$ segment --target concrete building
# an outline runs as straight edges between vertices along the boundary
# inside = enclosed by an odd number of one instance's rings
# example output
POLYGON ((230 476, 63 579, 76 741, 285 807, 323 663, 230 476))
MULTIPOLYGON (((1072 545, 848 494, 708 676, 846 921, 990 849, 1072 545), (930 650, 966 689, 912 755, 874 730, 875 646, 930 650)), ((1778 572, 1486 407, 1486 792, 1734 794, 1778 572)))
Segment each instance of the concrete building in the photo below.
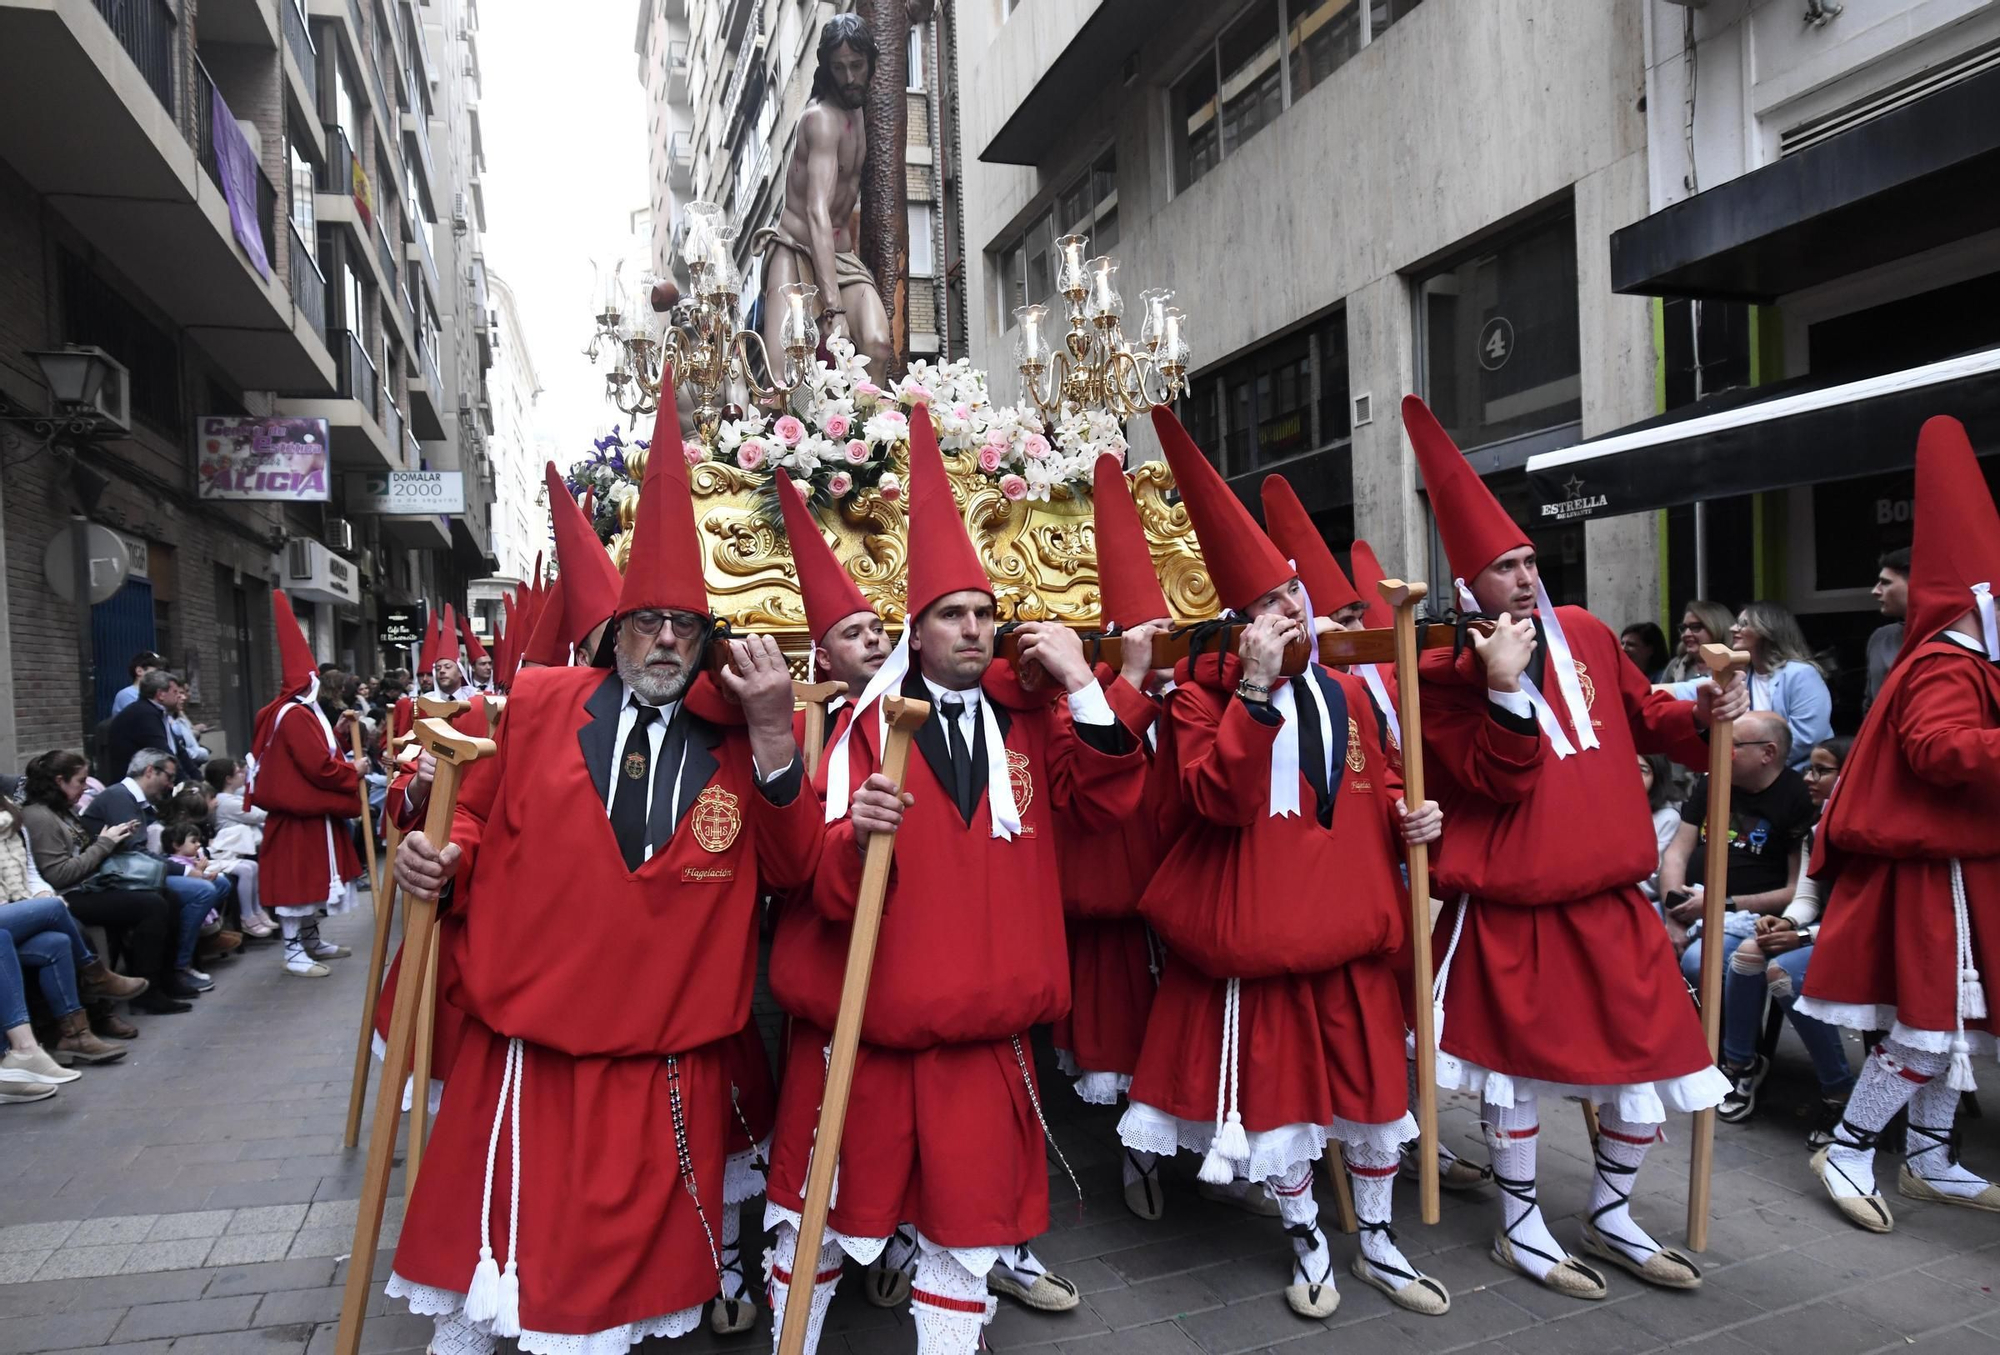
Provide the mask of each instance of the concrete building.
MULTIPOLYGON (((1649 211, 1643 12, 1638 6, 1547 0, 1235 0, 1221 4, 1176 0, 976 0, 956 6, 971 356, 1011 394, 1015 308, 1051 297, 1053 240, 1076 229, 1124 263, 1117 277, 1130 306, 1144 287, 1169 286, 1192 319, 1198 370, 1183 416, 1246 500, 1272 471, 1291 479, 1331 542, 1367 536, 1389 568, 1445 581, 1397 409, 1405 392, 1423 393, 1498 494, 1526 523, 1535 513, 1522 467, 1530 455, 1655 413, 1651 308, 1610 288, 1607 237, 1649 211)), ((1552 593, 1617 619, 1658 614, 1658 523, 1647 518, 1554 525, 1534 533, 1552 593)))
POLYGON ((492 504, 491 537, 498 568, 488 577, 471 585, 468 602, 475 626, 481 635, 490 638, 505 615, 500 596, 532 576, 537 553, 548 551, 549 535, 542 457, 535 424, 537 399, 541 390, 512 288, 496 273, 487 274, 494 365, 488 381, 495 429, 487 444, 495 488, 492 504))
POLYGON ((156 649, 187 674, 215 747, 240 752, 273 678, 268 588, 287 586, 321 657, 364 672, 376 668, 375 615, 384 603, 462 594, 465 580, 491 567, 477 473, 466 513, 447 520, 380 516, 347 473, 478 467, 478 449, 454 411, 459 395, 475 428, 482 369, 468 308, 444 282, 460 251, 450 228, 462 167, 477 164, 477 124, 462 112, 476 79, 467 0, 60 0, 0 0, 0 403, 17 416, 46 407, 31 351, 82 343, 102 348, 129 371, 130 431, 71 457, 7 430, 0 634, 13 690, 0 705, 0 765, 10 770, 46 747, 79 747, 95 722, 82 707, 75 617, 43 574, 43 552, 76 510, 122 534, 138 566, 117 595, 93 608, 88 654, 102 713, 136 649, 156 649), (219 503, 197 497, 197 425, 202 415, 325 416, 332 426, 333 483, 327 504, 219 503), (238 142, 248 142, 254 186, 244 192, 225 166, 238 142), (451 322, 463 316, 467 341, 454 347, 451 322))
POLYGON ((1653 0, 1638 7, 1643 26, 1649 215, 1610 234, 1610 286, 1652 303, 1661 340, 1656 420, 1535 459, 1529 470, 1544 512, 1614 524, 1663 522, 1668 604, 1706 595, 1733 607, 1762 596, 1789 604, 1831 671, 1837 729, 1850 730, 1860 711, 1866 635, 1882 620, 1869 593, 1881 552, 1908 545, 1916 430, 1933 413, 1962 418, 1983 455, 2000 449, 2000 5, 1970 0, 1850 0, 1845 5, 1784 0, 1712 0, 1700 8, 1653 0))
MULTIPOLYGON (((687 281, 678 256, 684 226, 678 207, 698 199, 721 204, 737 227, 746 313, 759 294, 762 263, 748 253, 755 230, 773 222, 782 206, 783 182, 800 116, 809 97, 820 30, 827 18, 853 8, 852 2, 800 4, 790 0, 641 0, 635 42, 639 77, 648 94, 652 270, 687 281)), ((949 26, 952 6, 944 5, 941 19, 911 28, 906 56, 908 107, 907 169, 910 248, 909 347, 912 357, 939 354, 948 348, 947 241, 951 198, 946 135, 954 72, 937 30, 949 26)))

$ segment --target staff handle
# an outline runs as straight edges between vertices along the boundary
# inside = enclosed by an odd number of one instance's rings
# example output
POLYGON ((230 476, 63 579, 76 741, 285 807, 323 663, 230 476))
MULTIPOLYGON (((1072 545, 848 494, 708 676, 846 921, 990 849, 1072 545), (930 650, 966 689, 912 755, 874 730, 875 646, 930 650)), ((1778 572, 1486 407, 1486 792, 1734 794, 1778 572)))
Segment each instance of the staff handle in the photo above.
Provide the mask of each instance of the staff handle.
MULTIPOLYGON (((1418 1155, 1421 1218, 1430 1226, 1440 1221, 1437 1123, 1436 1040, 1428 843, 1407 846, 1412 949, 1414 964, 1414 1037, 1419 1138, 1418 1155)), ((1377 584, 1381 595, 1393 607, 1405 805, 1422 806, 1425 798, 1421 712, 1418 684, 1417 604, 1427 596, 1427 584, 1390 578, 1377 584)))
MULTIPOLYGON (((375 825, 368 799, 368 786, 365 775, 360 778, 358 788, 372 906, 376 914, 359 1036, 351 1081, 350 1096, 344 1130, 344 1147, 350 1149, 357 1146, 370 1062, 374 1009, 385 966, 392 909, 385 897, 383 874, 379 871, 374 838, 375 825)), ((351 726, 353 752, 357 762, 365 764, 361 725, 357 718, 351 726)))
MULTIPOLYGON (((874 834, 868 842, 829 1061, 826 1085, 809 1166, 784 1324, 777 1355, 803 1355, 819 1253, 830 1204, 889 872, 893 861, 894 834, 874 834)), ((882 702, 889 727, 881 771, 901 792, 913 734, 930 714, 929 702, 889 696, 882 702)))
MULTIPOLYGON (((1712 720, 1710 727, 1704 863, 1704 917, 1700 982, 1700 1007, 1705 1039, 1712 1059, 1719 1057, 1722 1008, 1722 967, 1726 946, 1723 934, 1732 782, 1733 720, 1712 720)), ((1696 1113, 1691 1147, 1687 1246, 1696 1253, 1705 1250, 1708 1232, 1714 1143, 1715 1111, 1712 1107, 1696 1113)), ((1716 682, 1724 686, 1731 675, 1750 666, 1750 655, 1718 644, 1704 644, 1699 655, 1716 682)))
MULTIPOLYGON (((435 935, 436 899, 407 894, 403 978, 396 991, 368 1150, 334 1355, 359 1355, 400 1117, 400 1090, 407 1075, 422 982, 406 981, 425 972, 435 935)), ((426 839, 442 847, 449 839, 464 765, 495 752, 492 740, 466 738, 441 721, 426 718, 417 728, 418 741, 437 757, 425 824, 426 839)))
POLYGON ((803 758, 808 778, 816 777, 824 748, 828 714, 827 703, 837 696, 845 694, 849 688, 845 682, 831 681, 808 684, 794 680, 794 699, 802 704, 805 716, 803 758))

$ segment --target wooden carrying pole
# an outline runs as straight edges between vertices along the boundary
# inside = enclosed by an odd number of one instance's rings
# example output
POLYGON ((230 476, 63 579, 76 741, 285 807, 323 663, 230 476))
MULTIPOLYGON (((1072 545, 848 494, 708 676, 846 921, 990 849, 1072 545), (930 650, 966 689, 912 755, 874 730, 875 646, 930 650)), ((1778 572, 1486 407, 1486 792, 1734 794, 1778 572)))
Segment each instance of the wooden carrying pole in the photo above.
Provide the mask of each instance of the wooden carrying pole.
MULTIPOLYGON (((400 1116, 400 1090, 406 1077, 422 983, 407 980, 425 972, 435 934, 436 898, 409 895, 402 972, 393 1006, 376 1109, 369 1144, 335 1347, 336 1355, 359 1355, 400 1116)), ((464 736, 440 720, 424 719, 417 726, 417 742, 437 760, 424 828, 426 839, 441 849, 449 840, 463 767, 496 751, 492 740, 464 736)))
MULTIPOLYGON (((364 836, 368 847, 372 905, 375 910, 374 927, 344 1133, 344 1148, 357 1147, 371 1059, 375 1010, 386 968, 389 936, 393 921, 395 889, 393 874, 394 852, 401 835, 391 823, 387 828, 387 857, 378 875, 374 852, 371 822, 364 836)), ((415 703, 421 717, 447 720, 469 708, 469 703, 421 696, 415 703)), ((414 740, 414 732, 389 739, 391 749, 398 749, 414 740)), ((368 818, 365 781, 362 793, 364 823, 368 818)), ((356 728, 356 752, 360 752, 358 724, 356 728)))
MULTIPOLYGON (((407 1134, 405 1161, 405 1199, 413 1194, 428 1133, 429 1113, 429 1088, 432 1077, 438 959, 435 937, 426 946, 427 959, 422 969, 416 1023, 411 1034, 414 1050, 411 1060, 412 1112, 407 1134)), ((470 701, 424 697, 418 701, 419 713, 426 718, 450 720, 473 709, 470 701)), ((504 708, 495 698, 487 697, 482 700, 490 734, 496 733, 504 708)))
POLYGON ((831 681, 808 684, 794 680, 794 699, 802 704, 805 716, 804 727, 803 762, 809 779, 816 777, 824 748, 827 723, 827 703, 836 696, 845 694, 848 689, 845 682, 831 681))
MULTIPOLYGON (((1434 985, 1428 844, 1412 844, 1407 849, 1414 983, 1416 1113, 1420 1135, 1418 1149, 1421 1218, 1426 1225, 1440 1221, 1438 1155, 1435 1012, 1432 997, 1434 985)), ((1415 606, 1427 596, 1427 584, 1392 579, 1379 582, 1380 594, 1394 609, 1398 714, 1401 725, 1404 798, 1407 805, 1420 807, 1425 797, 1415 606)))
MULTIPOLYGON (((819 1252, 828 1215, 883 905, 895 845, 893 834, 875 834, 868 842, 833 1037, 826 1082, 807 1178, 784 1325, 778 1347, 778 1355, 803 1355, 819 1252)), ((885 697, 883 706, 889 727, 881 771, 901 792, 913 734, 929 716, 930 704, 916 699, 885 697)))
MULTIPOLYGON (((1722 1004, 1722 968, 1727 947, 1723 933, 1726 900, 1734 721, 1716 720, 1710 724, 1707 802, 1705 815, 1704 898, 1700 1000, 1702 1022, 1711 1058, 1719 1057, 1722 1004)), ((1715 1110, 1711 1108, 1696 1113, 1691 1148, 1687 1245, 1695 1253, 1705 1250, 1708 1232, 1714 1140, 1715 1110)), ((1726 686, 1730 675, 1750 665, 1750 655, 1718 644, 1703 645, 1700 657, 1717 683, 1726 686)))

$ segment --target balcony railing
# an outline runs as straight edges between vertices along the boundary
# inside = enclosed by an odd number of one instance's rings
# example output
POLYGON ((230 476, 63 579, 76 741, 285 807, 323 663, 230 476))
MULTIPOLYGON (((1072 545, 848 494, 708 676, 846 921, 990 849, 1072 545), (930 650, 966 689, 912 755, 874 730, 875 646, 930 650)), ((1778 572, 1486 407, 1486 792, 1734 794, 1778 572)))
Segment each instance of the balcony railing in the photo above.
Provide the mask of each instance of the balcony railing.
POLYGON ((174 7, 165 0, 95 0, 95 4, 121 45, 134 62, 163 105, 178 116, 179 108, 175 99, 176 84, 174 72, 179 45, 176 39, 178 21, 174 7))
POLYGON ((424 374, 430 383, 433 401, 441 399, 444 388, 439 369, 436 351, 436 335, 434 330, 427 327, 420 331, 418 349, 424 374))
POLYGON ((299 0, 281 0, 281 15, 284 38, 304 82, 310 108, 318 108, 318 67, 316 49, 310 37, 307 21, 300 7, 299 0))
POLYGON ((343 128, 336 124, 328 123, 324 127, 327 150, 326 160, 318 187, 319 191, 346 196, 352 195, 354 157, 350 143, 343 128))
MULTIPOLYGON (((215 128, 216 110, 219 104, 226 112, 226 104, 218 99, 213 81, 198 57, 194 62, 197 106, 194 114, 198 131, 198 158, 203 169, 219 190, 225 187, 216 145, 215 128)), ((265 260, 274 264, 275 256, 276 189, 261 166, 257 165, 256 213, 265 260)))
POLYGON ((400 451, 405 441, 405 427, 402 412, 393 398, 385 398, 382 403, 383 417, 383 431, 391 448, 400 451))
POLYGON ((384 286, 393 292, 396 287, 400 272, 396 265, 396 251, 389 241, 386 231, 386 223, 383 228, 376 232, 376 243, 378 257, 384 276, 384 286))
POLYGON ((356 400, 363 405, 370 418, 378 417, 379 374, 359 338, 349 330, 339 330, 332 335, 338 367, 338 394, 342 397, 356 400))
POLYGON ((324 343, 326 336, 326 282, 295 222, 289 223, 291 252, 291 293, 300 311, 324 343))

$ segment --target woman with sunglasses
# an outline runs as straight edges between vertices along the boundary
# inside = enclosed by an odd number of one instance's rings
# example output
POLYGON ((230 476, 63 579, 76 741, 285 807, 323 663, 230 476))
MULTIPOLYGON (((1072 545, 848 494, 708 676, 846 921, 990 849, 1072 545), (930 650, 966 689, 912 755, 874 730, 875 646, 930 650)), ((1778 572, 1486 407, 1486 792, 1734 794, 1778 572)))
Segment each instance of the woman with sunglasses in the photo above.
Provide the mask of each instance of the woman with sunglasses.
MULTIPOLYGON (((1730 626, 1730 645, 1751 655, 1751 709, 1781 715, 1790 727, 1791 751, 1787 766, 1801 771, 1812 749, 1832 736, 1830 692, 1820 667, 1793 613, 1780 603, 1761 599, 1746 605, 1730 626)), ((1700 681, 1692 679, 1668 685, 1671 693, 1679 699, 1692 699, 1700 681)))

